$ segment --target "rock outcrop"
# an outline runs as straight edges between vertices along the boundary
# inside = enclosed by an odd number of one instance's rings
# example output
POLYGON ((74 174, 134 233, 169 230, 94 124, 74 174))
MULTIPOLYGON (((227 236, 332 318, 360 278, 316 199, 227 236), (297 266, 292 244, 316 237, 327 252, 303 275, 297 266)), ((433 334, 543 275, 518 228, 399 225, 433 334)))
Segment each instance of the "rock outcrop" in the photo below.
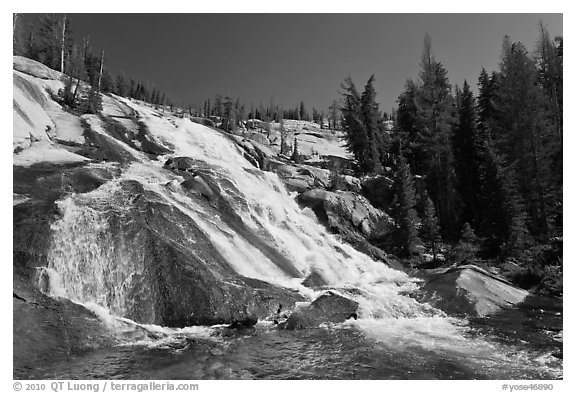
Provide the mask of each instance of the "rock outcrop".
POLYGON ((474 265, 465 265, 449 269, 428 280, 422 288, 422 300, 427 302, 449 314, 458 315, 474 315, 483 317, 523 302, 530 295, 527 291, 516 287, 502 278, 494 275, 474 265))
POLYGON ((319 217, 323 218, 326 224, 332 231, 346 236, 350 236, 354 235, 358 232, 369 239, 377 230, 382 231, 386 231, 391 224, 391 219, 383 212, 375 208, 363 197, 357 194, 350 192, 333 192, 320 189, 315 189, 302 193, 298 198, 299 203, 312 209, 316 212, 319 217))

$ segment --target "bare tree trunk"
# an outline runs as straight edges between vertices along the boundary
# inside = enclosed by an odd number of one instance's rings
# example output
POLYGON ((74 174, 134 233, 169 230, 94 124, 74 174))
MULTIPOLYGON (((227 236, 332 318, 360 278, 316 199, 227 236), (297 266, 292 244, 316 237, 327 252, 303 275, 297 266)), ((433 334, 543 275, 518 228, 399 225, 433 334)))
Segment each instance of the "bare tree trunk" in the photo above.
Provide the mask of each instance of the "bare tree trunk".
POLYGON ((104 49, 103 51, 102 49, 100 65, 100 69, 98 79, 98 87, 97 91, 100 92, 101 84, 101 79, 103 71, 104 49))
POLYGON ((77 96, 77 95, 80 84, 80 77, 78 77, 77 80, 76 86, 73 94, 72 101, 72 105, 73 107, 77 96))
POLYGON ((84 54, 83 59, 84 57, 84 62, 85 64, 87 59, 88 53, 88 51, 90 43, 89 42, 90 38, 89 36, 84 38, 84 54))
POLYGON ((13 16, 13 35, 14 35, 17 23, 20 15, 18 13, 14 13, 13 16))
POLYGON ((63 21, 62 30, 62 34, 61 53, 61 72, 64 73, 64 56, 65 44, 66 24, 66 14, 64 14, 63 21))

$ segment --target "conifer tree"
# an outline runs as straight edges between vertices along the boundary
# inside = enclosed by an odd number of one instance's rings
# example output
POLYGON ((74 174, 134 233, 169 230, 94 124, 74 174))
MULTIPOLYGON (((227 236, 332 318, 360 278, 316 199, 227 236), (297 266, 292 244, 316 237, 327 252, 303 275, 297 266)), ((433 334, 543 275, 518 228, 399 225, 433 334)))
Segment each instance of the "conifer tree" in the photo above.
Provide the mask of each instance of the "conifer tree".
POLYGON ((395 125, 397 133, 401 140, 403 151, 414 173, 422 175, 425 171, 424 159, 425 155, 422 149, 422 138, 417 126, 418 116, 418 109, 416 106, 416 97, 417 87, 413 81, 409 79, 406 83, 404 92, 398 97, 398 108, 395 118, 395 125))
POLYGON ((280 145, 280 154, 285 155, 289 154, 289 147, 287 143, 287 131, 284 126, 284 121, 282 117, 280 120, 280 136, 281 140, 280 145))
POLYGON ((361 119, 366 136, 367 142, 367 150, 360 164, 364 171, 377 173, 382 172, 382 167, 380 159, 380 153, 379 148, 382 141, 379 137, 379 107, 375 99, 376 95, 374 84, 375 78, 373 74, 368 80, 361 98, 361 119))
POLYGON ((99 114, 102 110, 102 99, 100 93, 98 92, 97 81, 98 79, 94 78, 89 94, 88 99, 86 103, 85 113, 94 114, 99 114))
POLYGON ((230 96, 225 96, 221 106, 223 107, 221 128, 228 132, 234 131, 236 128, 236 123, 234 109, 234 102, 230 96))
POLYGON ((525 209, 518 191, 518 187, 514 172, 503 167, 502 160, 497 157, 491 147, 487 146, 485 150, 484 166, 482 173, 481 203, 483 217, 480 227, 482 231, 484 256, 489 258, 498 257, 505 258, 511 256, 518 256, 520 252, 526 243, 528 232, 526 228, 526 218, 525 209))
POLYGON ((398 255, 402 257, 407 257, 413 254, 419 241, 416 225, 417 221, 417 214, 415 209, 416 201, 415 192, 412 175, 408 164, 404 158, 400 155, 397 167, 396 166, 393 190, 394 194, 391 210, 391 215, 395 222, 394 240, 398 251, 398 255))
POLYGON ((302 161, 302 157, 298 149, 298 140, 296 137, 294 140, 293 152, 291 158, 291 160, 297 163, 301 163, 302 161))
MULTIPOLYGON (((42 14, 39 18, 38 22, 39 28, 34 52, 36 56, 35 60, 39 61, 51 68, 56 70, 60 70, 61 66, 63 42, 64 44, 64 51, 68 52, 71 41, 62 33, 66 30, 63 25, 64 22, 66 27, 69 23, 69 19, 64 21, 62 17, 55 14, 42 14)), ((69 38, 70 33, 66 34, 69 38)))
POLYGON ((338 103, 335 99, 332 104, 329 108, 330 117, 329 122, 329 128, 333 130, 337 129, 339 109, 338 103))
POLYGON ((432 52, 430 36, 426 35, 424 42, 424 49, 422 55, 420 76, 421 84, 415 94, 415 103, 417 110, 416 128, 420 134, 427 186, 430 197, 434 200, 443 234, 448 238, 453 238, 457 236, 459 209, 459 200, 455 185, 453 154, 451 135, 456 120, 453 116, 454 101, 451 92, 451 87, 448 81, 446 70, 440 62, 436 61, 432 52))
POLYGON ((440 233, 440 229, 433 202, 426 193, 424 196, 424 208, 419 236, 427 247, 429 247, 432 253, 433 259, 436 262, 440 247, 441 238, 440 233))
POLYGON ((545 97, 543 90, 537 83, 537 72, 535 64, 529 57, 524 45, 517 42, 513 44, 507 36, 503 44, 502 58, 494 103, 497 111, 492 127, 494 146, 497 154, 502 157, 502 163, 506 172, 510 173, 510 177, 518 181, 518 190, 525 201, 529 230, 537 236, 546 236, 549 231, 549 205, 546 198, 551 192, 550 155, 546 148, 554 139, 554 129, 547 120, 545 97))
POLYGON ((480 214, 479 208, 480 182, 480 161, 479 142, 476 130, 476 124, 475 101, 471 89, 465 80, 460 96, 458 107, 458 124, 455 128, 453 140, 455 163, 455 167, 457 175, 457 183, 459 192, 463 205, 461 218, 463 222, 476 222, 480 214))
POLYGON ((346 141, 346 145, 350 152, 353 153, 357 161, 362 172, 367 172, 371 169, 367 163, 367 159, 369 152, 369 139, 363 122, 361 97, 350 77, 347 77, 342 85, 343 90, 343 104, 341 108, 342 118, 342 128, 344 132, 346 141))
POLYGON ((466 222, 463 227, 458 243, 451 249, 449 257, 451 263, 456 266, 465 263, 473 263, 477 252, 478 252, 478 245, 477 247, 478 238, 469 223, 466 222))

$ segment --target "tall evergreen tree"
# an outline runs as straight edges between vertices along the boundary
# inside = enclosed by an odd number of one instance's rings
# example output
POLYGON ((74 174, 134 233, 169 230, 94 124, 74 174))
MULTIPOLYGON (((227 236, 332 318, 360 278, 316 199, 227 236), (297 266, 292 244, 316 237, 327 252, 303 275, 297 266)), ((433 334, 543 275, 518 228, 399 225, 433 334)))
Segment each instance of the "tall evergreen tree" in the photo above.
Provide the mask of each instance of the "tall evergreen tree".
POLYGON ((482 171, 482 178, 481 201, 483 219, 480 226, 484 240, 483 245, 483 252, 485 257, 495 257, 499 256, 502 258, 518 256, 526 243, 528 234, 526 227, 526 216, 523 203, 518 191, 518 186, 513 168, 503 168, 502 160, 497 157, 491 147, 487 145, 485 152, 484 167, 482 171))
POLYGON ((402 149, 414 173, 421 175, 425 173, 424 156, 422 145, 422 138, 417 126, 418 116, 418 109, 416 105, 416 97, 417 87, 413 81, 409 79, 406 83, 404 91, 398 98, 398 108, 395 118, 395 126, 402 145, 402 149))
POLYGON ((374 75, 369 78, 361 97, 361 118, 367 139, 367 150, 364 157, 363 162, 360 163, 362 168, 367 172, 382 172, 382 166, 380 160, 379 146, 382 142, 379 133, 379 107, 375 99, 376 93, 373 85, 375 80, 374 75))
POLYGON ((493 137, 496 153, 502 157, 503 165, 507 172, 512 172, 511 177, 518 180, 519 190, 525 201, 528 218, 528 226, 533 235, 546 236, 549 230, 549 202, 551 173, 549 152, 545 148, 553 138, 554 130, 547 118, 545 97, 543 90, 537 83, 537 70, 534 62, 529 57, 524 45, 520 43, 512 43, 507 36, 503 44, 503 50, 494 103, 496 110, 496 116, 493 126, 493 137))
MULTIPOLYGON (((63 30, 63 22, 69 24, 69 18, 66 22, 61 16, 54 14, 42 14, 38 20, 38 33, 36 36, 34 53, 36 56, 35 60, 39 61, 51 68, 56 70, 60 70, 62 49, 63 30)), ((69 38, 64 40, 64 50, 69 49, 71 42, 69 38)), ((66 36, 70 37, 69 32, 66 36)))
POLYGON ((329 108, 330 117, 329 122, 329 126, 332 130, 336 130, 338 126, 339 110, 338 102, 335 99, 332 104, 329 108))
POLYGON ((229 96, 225 96, 222 105, 223 108, 221 128, 228 132, 234 131, 236 128, 236 123, 234 109, 234 104, 233 99, 229 96))
POLYGON ((394 195, 391 210, 391 215, 395 222, 394 240, 398 250, 398 255, 402 257, 407 257, 411 255, 416 251, 416 247, 419 242, 416 225, 417 221, 417 214, 415 209, 416 199, 413 180, 409 165, 401 154, 395 172, 393 191, 394 195))
POLYGON ((426 246, 430 248, 434 261, 436 261, 440 248, 441 237, 440 234, 440 229, 433 202, 426 193, 423 197, 424 199, 424 211, 422 217, 421 227, 419 233, 420 237, 426 246))
POLYGON ((341 124, 345 137, 348 150, 353 153, 357 161, 362 172, 367 172, 372 168, 367 164, 369 151, 369 140, 368 135, 363 123, 361 97, 350 77, 347 77, 342 85, 343 93, 343 103, 341 109, 342 117, 341 124))
POLYGON ((459 201, 455 186, 451 133, 455 120, 453 116, 454 103, 446 71, 442 64, 435 60, 431 47, 431 39, 427 34, 424 41, 424 49, 422 55, 420 76, 421 84, 415 95, 415 102, 417 109, 417 119, 416 126, 420 134, 428 191, 435 204, 443 233, 448 238, 455 238, 458 233, 458 221, 459 201))
POLYGON ((480 206, 479 199, 481 183, 480 176, 481 159, 479 150, 480 142, 477 133, 477 124, 475 106, 475 101, 470 87, 465 80, 458 102, 458 124, 454 129, 453 143, 458 190, 462 201, 462 214, 461 218, 462 222, 471 222, 476 223, 480 216, 480 206))

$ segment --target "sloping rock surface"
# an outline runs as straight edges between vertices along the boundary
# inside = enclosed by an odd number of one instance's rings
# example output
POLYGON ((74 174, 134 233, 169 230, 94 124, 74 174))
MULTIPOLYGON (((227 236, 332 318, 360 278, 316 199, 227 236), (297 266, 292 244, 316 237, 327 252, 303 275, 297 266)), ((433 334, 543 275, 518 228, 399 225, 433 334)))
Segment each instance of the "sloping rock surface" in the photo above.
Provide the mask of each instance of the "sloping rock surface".
POLYGON ((493 314, 503 309, 523 302, 530 295, 527 291, 516 287, 507 281, 473 265, 465 265, 449 269, 426 282, 422 289, 424 293, 423 300, 430 302, 433 306, 437 307, 450 314, 464 314, 482 316, 493 314))

